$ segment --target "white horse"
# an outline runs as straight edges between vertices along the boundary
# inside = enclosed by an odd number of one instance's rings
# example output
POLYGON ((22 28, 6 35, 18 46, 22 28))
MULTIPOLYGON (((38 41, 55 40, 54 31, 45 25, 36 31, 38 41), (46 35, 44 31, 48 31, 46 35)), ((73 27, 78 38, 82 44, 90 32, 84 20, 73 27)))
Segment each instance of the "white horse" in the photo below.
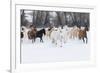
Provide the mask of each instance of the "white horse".
POLYGON ((53 29, 48 30, 50 29, 48 28, 44 29, 46 30, 46 35, 47 39, 50 39, 51 33, 53 30, 53 29))
POLYGON ((76 26, 72 27, 70 27, 68 31, 68 34, 67 34, 69 37, 69 39, 73 39, 78 38, 79 28, 76 26))
POLYGON ((21 27, 21 32, 23 32, 23 36, 24 34, 23 39, 24 40, 28 40, 28 33, 27 35, 28 31, 32 30, 31 29, 24 26, 21 27))
POLYGON ((59 46, 62 47, 63 42, 66 43, 67 37, 66 38, 67 34, 66 30, 61 28, 62 27, 56 28, 54 27, 52 32, 51 33, 51 37, 52 43, 53 43, 57 46, 61 45, 59 46), (65 35, 66 35, 66 36, 65 37, 65 35))
POLYGON ((61 31, 62 37, 62 42, 65 43, 68 41, 69 35, 68 36, 69 27, 68 26, 64 26, 62 30, 61 28, 62 33, 61 31))

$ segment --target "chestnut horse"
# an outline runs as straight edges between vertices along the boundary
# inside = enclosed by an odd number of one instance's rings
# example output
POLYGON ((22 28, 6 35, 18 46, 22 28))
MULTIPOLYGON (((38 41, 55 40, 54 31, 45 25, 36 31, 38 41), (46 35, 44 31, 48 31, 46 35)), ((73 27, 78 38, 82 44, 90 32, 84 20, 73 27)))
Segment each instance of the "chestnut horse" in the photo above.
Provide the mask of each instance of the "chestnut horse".
POLYGON ((33 27, 32 27, 30 31, 28 31, 27 35, 28 33, 28 38, 31 39, 32 39, 32 44, 34 39, 35 42, 35 40, 37 29, 33 27))
POLYGON ((87 33, 87 27, 86 29, 85 27, 83 31, 80 27, 78 36, 80 40, 82 39, 84 43, 87 43, 88 42, 87 33), (85 39, 86 39, 86 40, 85 41, 85 39))

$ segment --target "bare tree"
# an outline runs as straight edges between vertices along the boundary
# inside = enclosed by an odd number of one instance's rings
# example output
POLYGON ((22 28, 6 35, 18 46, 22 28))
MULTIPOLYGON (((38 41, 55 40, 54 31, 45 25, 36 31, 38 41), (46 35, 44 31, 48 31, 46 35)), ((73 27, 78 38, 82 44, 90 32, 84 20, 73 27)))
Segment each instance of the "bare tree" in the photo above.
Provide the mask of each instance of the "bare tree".
POLYGON ((32 24, 35 25, 36 25, 37 18, 38 12, 39 11, 34 10, 33 13, 33 17, 32 24))
POLYGON ((31 23, 36 26, 39 27, 55 26, 57 26, 55 27, 61 26, 64 27, 62 26, 67 25, 71 27, 75 26, 75 25, 79 27, 82 26, 89 27, 89 23, 90 25, 89 20, 89 13, 85 13, 75 12, 62 12, 58 11, 60 12, 56 11, 58 12, 54 11, 44 11, 34 10, 29 12, 31 13, 26 13, 25 10, 21 10, 21 25, 26 25, 28 22, 29 21, 31 20, 25 19, 27 18, 25 17, 30 15, 32 18, 32 22, 31 23))
POLYGON ((47 11, 46 14, 44 25, 47 26, 51 26, 50 23, 50 17, 49 13, 51 12, 47 11))
POLYGON ((25 15, 24 10, 21 10, 21 26, 24 25, 25 15))

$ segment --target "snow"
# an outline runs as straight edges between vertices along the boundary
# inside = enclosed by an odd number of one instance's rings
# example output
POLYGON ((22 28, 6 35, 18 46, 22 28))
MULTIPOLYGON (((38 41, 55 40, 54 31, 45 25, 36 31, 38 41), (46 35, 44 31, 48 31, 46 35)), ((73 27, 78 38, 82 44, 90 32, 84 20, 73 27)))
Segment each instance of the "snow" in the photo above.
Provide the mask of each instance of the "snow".
POLYGON ((89 32, 88 35, 88 42, 87 44, 82 42, 82 40, 76 39, 69 39, 66 43, 62 43, 62 47, 60 47, 60 44, 57 46, 51 42, 51 40, 45 37, 44 36, 43 41, 45 42, 41 43, 39 38, 37 38, 35 43, 32 43, 32 41, 27 39, 28 38, 24 38, 22 42, 21 43, 21 47, 22 53, 21 51, 22 57, 22 62, 23 64, 30 63, 36 63, 51 62, 57 62, 72 61, 78 61, 85 60, 89 60, 90 56, 90 47, 89 32))

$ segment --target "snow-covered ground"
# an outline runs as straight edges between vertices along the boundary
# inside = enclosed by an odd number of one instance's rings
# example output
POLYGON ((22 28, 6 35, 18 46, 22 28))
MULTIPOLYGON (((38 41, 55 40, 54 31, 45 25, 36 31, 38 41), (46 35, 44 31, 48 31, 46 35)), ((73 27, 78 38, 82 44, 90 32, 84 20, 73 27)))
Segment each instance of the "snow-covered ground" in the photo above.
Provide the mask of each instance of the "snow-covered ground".
POLYGON ((87 44, 82 42, 82 40, 75 39, 71 39, 66 42, 65 45, 63 42, 62 47, 58 46, 56 46, 53 44, 52 44, 50 39, 44 38, 43 40, 45 41, 42 43, 40 42, 38 38, 37 38, 35 43, 32 43, 32 41, 27 39, 23 39, 23 43, 22 41, 21 46, 22 54, 21 52, 22 56, 22 63, 26 64, 27 63, 36 63, 51 62, 58 62, 69 61, 73 61, 88 60, 90 57, 90 47, 89 32, 88 35, 88 42, 87 44))

